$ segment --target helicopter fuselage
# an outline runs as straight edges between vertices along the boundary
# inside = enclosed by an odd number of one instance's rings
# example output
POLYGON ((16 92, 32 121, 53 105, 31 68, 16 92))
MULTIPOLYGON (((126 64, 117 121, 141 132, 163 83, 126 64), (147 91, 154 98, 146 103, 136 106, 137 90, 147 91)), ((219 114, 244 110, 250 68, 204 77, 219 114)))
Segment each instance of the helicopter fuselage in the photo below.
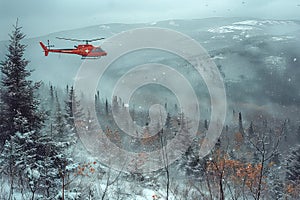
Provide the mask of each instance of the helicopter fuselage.
POLYGON ((75 54, 80 55, 84 58, 89 57, 95 58, 103 56, 105 56, 108 54, 103 50, 102 50, 100 46, 94 46, 90 44, 79 45, 75 47, 77 48, 71 49, 51 49, 46 47, 41 41, 40 44, 43 49, 45 53, 45 56, 48 56, 49 52, 56 53, 75 54))

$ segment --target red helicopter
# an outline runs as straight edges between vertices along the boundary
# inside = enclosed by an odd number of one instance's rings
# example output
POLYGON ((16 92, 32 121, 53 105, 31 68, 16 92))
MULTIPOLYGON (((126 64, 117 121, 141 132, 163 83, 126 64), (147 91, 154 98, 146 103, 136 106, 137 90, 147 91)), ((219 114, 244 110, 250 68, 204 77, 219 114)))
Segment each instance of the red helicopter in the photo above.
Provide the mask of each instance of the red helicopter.
POLYGON ((86 44, 80 44, 77 46, 75 45, 74 47, 76 48, 72 49, 52 49, 50 48, 55 46, 54 45, 50 45, 48 39, 48 44, 47 46, 40 42, 40 44, 43 49, 45 53, 45 56, 48 56, 49 52, 58 53, 74 54, 81 55, 82 57, 82 59, 91 58, 99 58, 102 56, 106 56, 107 54, 108 53, 103 50, 102 50, 100 46, 98 46, 96 47, 88 43, 91 42, 106 39, 104 38, 93 39, 87 40, 72 39, 66 38, 56 37, 57 39, 61 39, 66 40, 80 42, 86 42, 86 44))

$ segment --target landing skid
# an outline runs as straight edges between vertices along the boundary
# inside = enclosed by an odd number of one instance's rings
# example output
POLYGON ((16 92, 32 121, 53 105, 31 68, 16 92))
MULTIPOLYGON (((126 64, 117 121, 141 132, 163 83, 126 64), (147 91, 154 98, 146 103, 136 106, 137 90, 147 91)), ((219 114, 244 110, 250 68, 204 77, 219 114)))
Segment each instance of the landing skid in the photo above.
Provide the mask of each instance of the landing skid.
POLYGON ((81 59, 100 59, 101 56, 97 57, 81 57, 81 59))

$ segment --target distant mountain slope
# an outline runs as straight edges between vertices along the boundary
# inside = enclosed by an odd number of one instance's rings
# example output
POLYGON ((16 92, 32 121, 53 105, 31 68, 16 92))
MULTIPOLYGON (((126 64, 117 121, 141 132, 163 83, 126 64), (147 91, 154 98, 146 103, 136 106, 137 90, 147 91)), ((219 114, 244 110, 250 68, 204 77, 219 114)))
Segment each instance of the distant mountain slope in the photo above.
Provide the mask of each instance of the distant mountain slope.
MULTIPOLYGON (((207 50, 218 66, 224 77, 229 103, 237 106, 239 101, 241 109, 247 109, 247 105, 267 106, 272 107, 275 114, 279 115, 283 113, 285 115, 298 116, 300 104, 300 91, 298 87, 300 84, 300 25, 299 21, 287 20, 274 20, 239 18, 208 18, 210 19, 182 20, 168 20, 149 23, 129 24, 121 24, 117 23, 94 26, 54 33, 36 38, 30 38, 23 41, 28 45, 26 52, 26 58, 31 61, 30 67, 35 70, 32 77, 37 80, 42 80, 58 85, 72 84, 77 71, 83 61, 78 56, 70 55, 51 54, 45 58, 42 50, 38 43, 40 41, 47 42, 48 38, 57 48, 70 48, 77 43, 65 41, 55 39, 55 37, 63 37, 84 39, 86 38, 109 37, 126 30, 145 27, 157 27, 168 28, 188 35, 197 41, 207 50)), ((140 56, 133 56, 120 66, 108 71, 107 78, 108 82, 112 80, 130 68, 134 63, 143 63, 146 57, 140 56)), ((176 62, 179 66, 184 62, 177 59, 173 60, 168 57, 160 57, 154 54, 146 59, 155 62, 172 63, 176 62)), ((6 51, 5 46, 8 42, 3 40, 0 44, 0 60, 3 60, 6 51)), ((104 42, 103 48, 109 44, 104 42)), ((102 43, 95 42, 95 46, 102 43)), ((184 74, 189 75, 189 70, 184 74)), ((110 91, 110 86, 105 88, 110 91)))

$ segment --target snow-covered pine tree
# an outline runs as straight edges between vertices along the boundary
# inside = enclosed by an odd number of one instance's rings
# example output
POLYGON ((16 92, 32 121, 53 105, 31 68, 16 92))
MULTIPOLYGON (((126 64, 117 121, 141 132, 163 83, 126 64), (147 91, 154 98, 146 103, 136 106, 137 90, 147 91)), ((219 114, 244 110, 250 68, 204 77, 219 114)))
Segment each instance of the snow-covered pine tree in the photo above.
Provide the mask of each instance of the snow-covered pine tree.
POLYGON ((300 184, 300 145, 297 146, 297 147, 292 150, 291 154, 288 159, 287 162, 288 164, 286 177, 288 181, 290 181, 294 184, 300 184))
POLYGON ((58 143, 65 143, 61 145, 68 146, 70 145, 68 144, 71 139, 71 137, 74 137, 74 132, 73 134, 70 126, 67 121, 65 117, 66 114, 62 111, 60 104, 59 98, 56 92, 55 97, 55 110, 53 116, 53 121, 52 138, 58 143))
POLYGON ((101 112, 101 104, 100 97, 100 93, 98 90, 97 93, 95 96, 95 107, 96 115, 99 116, 100 116, 101 112))
POLYGON ((65 158, 63 155, 63 149, 60 144, 53 140, 50 134, 44 136, 37 139, 36 142, 36 149, 38 153, 36 161, 35 161, 33 169, 37 171, 31 170, 27 171, 27 176, 28 174, 30 179, 38 177, 33 174, 35 171, 35 175, 39 174, 41 179, 40 181, 32 180, 32 184, 34 182, 39 189, 39 193, 43 196, 43 199, 53 199, 53 196, 57 194, 57 189, 61 187, 58 183, 60 178, 59 175, 59 167, 58 169, 59 163, 64 162, 65 158))
POLYGON ((0 122, 1 120, 0 127, 0 152, 2 148, 1 143, 2 145, 7 137, 4 132, 5 128, 5 125, 4 120, 5 122, 4 110, 8 110, 5 107, 5 105, 2 99, 2 93, 3 95, 2 89, 2 85, 0 81, 0 96, 1 94, 0 101, 0 122))
POLYGON ((106 97, 105 104, 105 111, 106 117, 108 115, 109 111, 109 107, 107 98, 106 97))
POLYGON ((282 198, 284 194, 284 185, 283 181, 281 177, 275 173, 271 172, 272 173, 274 173, 269 176, 268 185, 269 183, 269 193, 271 197, 271 199, 277 200, 282 199, 282 198))
POLYGON ((50 197, 51 191, 56 191, 57 185, 54 179, 58 179, 58 161, 62 160, 61 148, 49 136, 40 134, 38 135, 33 131, 25 133, 16 132, 9 140, 7 140, 4 146, 2 154, 0 156, 0 161, 1 171, 5 176, 9 177, 9 181, 10 185, 9 190, 10 195, 8 199, 14 199, 14 191, 17 190, 20 192, 26 192, 30 191, 32 200, 38 193, 46 197, 50 197))
POLYGON ((54 177, 59 175, 55 168, 58 159, 62 156, 56 144, 43 128, 43 123, 45 119, 45 115, 39 110, 39 101, 35 95, 41 83, 34 83, 28 79, 32 72, 26 69, 28 61, 23 58, 25 46, 21 44, 21 40, 25 37, 17 23, 10 37, 10 43, 8 49, 8 53, 5 60, 1 64, 2 77, 1 100, 1 118, 2 118, 0 131, 2 144, 5 143, 0 159, 1 172, 8 172, 0 174, 8 177, 10 181, 10 195, 8 199, 14 199, 14 190, 31 192, 31 198, 34 199, 37 193, 41 194, 45 191, 49 191, 49 188, 53 186, 54 182, 54 177))
MULTIPOLYGON (((74 169, 77 165, 74 164, 73 153, 76 141, 76 138, 73 125, 73 121, 69 119, 71 124, 68 124, 68 120, 66 111, 61 108, 60 101, 57 92, 55 92, 55 107, 53 115, 53 126, 51 134, 54 143, 53 146, 53 152, 52 157, 54 161, 54 166, 51 165, 49 166, 50 174, 56 174, 59 181, 58 180, 59 191, 63 190, 65 193, 65 187, 68 182, 70 182, 69 175, 74 169)), ((53 182, 50 180, 48 181, 50 192, 53 187, 50 187, 53 182)), ((56 194, 63 195, 65 194, 56 191, 56 194)), ((66 103, 66 109, 68 104, 66 103)), ((49 192, 46 193, 49 194, 49 192)))
POLYGON ((53 135, 53 130, 54 116, 53 116, 55 112, 55 95, 57 92, 53 86, 51 84, 49 90, 47 90, 48 94, 46 94, 48 97, 46 101, 47 107, 47 113, 49 117, 45 123, 47 127, 47 130, 49 130, 50 136, 53 135), (50 94, 50 98, 49 96, 50 94))
POLYGON ((73 99, 74 95, 74 91, 72 86, 70 90, 69 89, 68 85, 67 87, 67 91, 66 89, 67 95, 66 93, 65 108, 65 119, 66 119, 69 126, 73 128, 75 128, 74 115, 74 110, 73 112, 74 106, 74 102, 73 104, 74 97, 73 99))
POLYGON ((75 119, 80 121, 80 120, 84 121, 84 113, 79 100, 77 100, 77 96, 76 96, 74 88, 73 89, 73 85, 70 90, 68 90, 67 98, 65 102, 65 118, 70 129, 75 133, 76 133, 75 120, 75 119))
POLYGON ((21 163, 17 163, 17 160, 21 160, 19 159, 23 157, 23 152, 20 146, 16 141, 15 136, 11 136, 10 140, 6 140, 6 141, 3 147, 2 153, 0 154, 0 158, 1 174, 4 174, 9 177, 9 192, 6 192, 10 195, 7 197, 9 200, 13 198, 15 186, 15 182, 17 182, 17 180, 18 168, 21 163))
POLYGON ((8 47, 8 52, 5 59, 1 64, 2 80, 2 84, 1 99, 3 103, 1 111, 2 120, 1 125, 2 124, 0 132, 0 140, 1 146, 13 135, 17 132, 24 133, 32 131, 37 131, 41 129, 44 119, 43 113, 39 111, 39 102, 35 95, 35 91, 39 88, 40 84, 39 82, 35 83, 27 79, 31 75, 31 71, 26 68, 29 62, 24 57, 25 45, 21 44, 21 40, 26 36, 21 31, 21 26, 20 28, 17 22, 10 37, 10 43, 8 47), (18 126, 19 122, 15 120, 20 120, 22 117, 22 126, 18 126))
POLYGON ((200 158, 198 154, 200 153, 198 151, 195 144, 193 147, 192 146, 188 148, 188 149, 183 156, 180 162, 179 167, 179 168, 184 170, 185 173, 189 178, 190 179, 194 181, 196 180, 198 181, 204 177, 203 175, 205 170, 205 160, 200 158))

